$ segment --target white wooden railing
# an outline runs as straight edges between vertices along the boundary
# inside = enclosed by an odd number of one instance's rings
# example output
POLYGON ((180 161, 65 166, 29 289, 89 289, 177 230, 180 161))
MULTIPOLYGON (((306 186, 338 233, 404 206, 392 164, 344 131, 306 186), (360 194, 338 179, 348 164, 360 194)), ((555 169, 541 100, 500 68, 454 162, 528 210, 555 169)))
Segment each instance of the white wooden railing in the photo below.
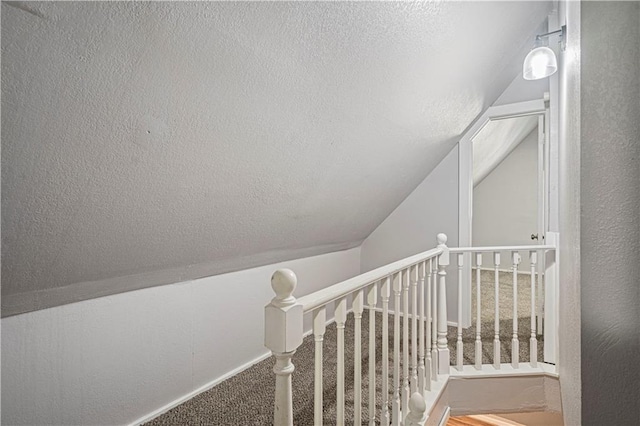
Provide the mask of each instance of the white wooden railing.
MULTIPOLYGON (((524 360, 519 359, 517 286, 521 251, 527 253, 531 262, 531 324, 529 369, 538 365, 536 330, 537 265, 540 254, 555 250, 555 245, 467 248, 448 249, 446 234, 438 234, 436 248, 387 265, 297 299, 293 295, 297 282, 296 274, 286 269, 276 271, 271 279, 275 297, 265 308, 265 344, 275 356, 276 386, 274 412, 274 425, 293 425, 293 409, 291 379, 294 368, 291 358, 303 341, 303 315, 312 315, 315 352, 314 425, 323 425, 323 344, 327 321, 327 307, 333 305, 337 331, 336 384, 336 426, 345 424, 345 329, 348 311, 353 313, 354 341, 354 360, 361 360, 361 322, 365 307, 369 312, 368 420, 369 425, 376 425, 376 411, 381 425, 424 425, 428 414, 425 399, 435 387, 442 388, 450 373, 450 357, 447 336, 447 287, 446 278, 451 254, 456 255, 458 279, 456 361, 455 366, 458 371, 463 371, 462 313, 463 265, 465 257, 475 259, 477 287, 476 302, 477 306, 474 368, 479 371, 485 368, 482 363, 480 270, 485 254, 492 257, 495 276, 495 314, 493 368, 499 371, 501 354, 499 332, 499 282, 500 252, 510 251, 514 293, 511 367, 517 371, 524 360), (376 371, 376 314, 378 310, 378 295, 381 300, 382 322, 382 370, 376 371), (381 380, 382 406, 376 408, 376 380, 381 380), (390 348, 389 318, 393 314, 393 342, 390 348), (391 384, 388 379, 390 361, 393 367, 391 384)), ((362 424, 363 400, 361 362, 354 362, 354 395, 353 424, 362 424)))

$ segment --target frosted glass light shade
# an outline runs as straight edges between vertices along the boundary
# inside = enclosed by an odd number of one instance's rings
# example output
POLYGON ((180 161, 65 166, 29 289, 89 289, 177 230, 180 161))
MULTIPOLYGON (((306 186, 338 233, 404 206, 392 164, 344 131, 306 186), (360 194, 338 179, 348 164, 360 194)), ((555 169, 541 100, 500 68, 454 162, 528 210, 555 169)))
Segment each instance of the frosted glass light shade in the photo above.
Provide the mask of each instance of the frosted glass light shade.
POLYGON ((526 80, 537 80, 553 75, 557 70, 557 60, 554 52, 548 47, 543 46, 532 49, 526 57, 523 64, 523 78, 526 80))

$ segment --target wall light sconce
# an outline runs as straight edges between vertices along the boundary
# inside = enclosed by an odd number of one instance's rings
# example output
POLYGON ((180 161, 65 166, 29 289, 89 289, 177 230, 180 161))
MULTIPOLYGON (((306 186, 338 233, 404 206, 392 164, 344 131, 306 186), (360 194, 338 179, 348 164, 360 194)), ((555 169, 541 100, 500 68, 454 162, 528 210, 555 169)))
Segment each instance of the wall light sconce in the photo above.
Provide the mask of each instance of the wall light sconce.
POLYGON ((553 75, 557 70, 557 61, 556 56, 552 49, 543 45, 542 38, 547 38, 558 33, 560 37, 561 49, 564 50, 564 41, 566 30, 566 26, 562 26, 561 29, 536 36, 534 47, 526 56, 523 65, 523 78, 526 80, 538 80, 553 75))

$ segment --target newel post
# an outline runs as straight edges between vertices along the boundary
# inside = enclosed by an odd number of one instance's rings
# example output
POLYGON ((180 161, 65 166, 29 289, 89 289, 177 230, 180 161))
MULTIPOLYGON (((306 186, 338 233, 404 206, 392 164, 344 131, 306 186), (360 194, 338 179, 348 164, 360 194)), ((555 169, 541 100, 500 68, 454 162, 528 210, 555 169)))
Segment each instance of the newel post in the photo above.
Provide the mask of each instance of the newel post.
POLYGON ((296 287, 297 281, 296 275, 289 269, 276 270, 271 279, 271 285, 276 295, 265 308, 265 346, 271 350, 276 359, 275 365, 273 370, 276 375, 276 380, 274 414, 274 426, 293 426, 292 390, 291 375, 295 369, 291 359, 297 348, 301 345, 303 337, 303 306, 296 303, 293 293, 296 287))
POLYGON ((444 233, 437 234, 437 248, 442 249, 442 253, 438 256, 438 287, 437 324, 438 374, 449 374, 450 370, 450 356, 447 338, 447 310, 446 287, 446 268, 450 263, 450 256, 449 249, 446 245, 447 237, 444 233))
POLYGON ((426 411, 426 403, 423 397, 419 392, 414 392, 409 401, 408 408, 409 406, 408 412, 404 420, 403 426, 424 426, 427 418, 426 411))

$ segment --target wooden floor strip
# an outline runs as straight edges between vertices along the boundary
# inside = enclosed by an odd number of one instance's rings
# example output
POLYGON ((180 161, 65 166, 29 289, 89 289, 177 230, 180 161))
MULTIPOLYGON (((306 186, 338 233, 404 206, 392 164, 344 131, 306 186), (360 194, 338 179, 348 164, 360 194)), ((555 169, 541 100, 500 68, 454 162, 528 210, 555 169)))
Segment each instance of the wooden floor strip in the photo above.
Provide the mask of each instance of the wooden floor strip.
POLYGON ((447 426, 495 426, 495 423, 489 423, 485 421, 474 418, 474 416, 458 416, 454 417, 450 417, 447 423, 447 426))
POLYGON ((447 426, 526 426, 520 423, 494 415, 471 415, 467 416, 460 416, 450 417, 447 423, 447 426))

